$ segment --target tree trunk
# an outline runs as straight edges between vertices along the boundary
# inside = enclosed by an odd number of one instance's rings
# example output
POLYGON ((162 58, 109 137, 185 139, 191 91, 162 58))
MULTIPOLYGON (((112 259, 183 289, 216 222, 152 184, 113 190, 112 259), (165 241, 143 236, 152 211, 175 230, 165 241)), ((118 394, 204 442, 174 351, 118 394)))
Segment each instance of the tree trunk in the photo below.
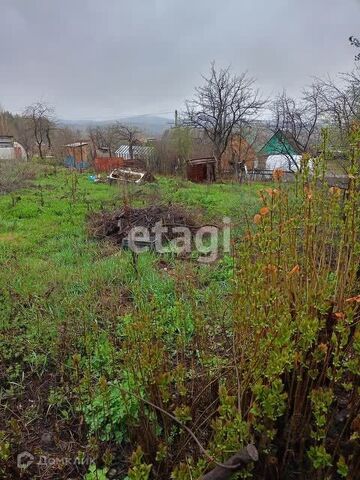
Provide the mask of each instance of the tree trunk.
POLYGON ((44 158, 43 155, 42 146, 42 142, 38 142, 38 149, 40 158, 42 159, 44 158))
POLYGON ((46 136, 49 150, 50 150, 52 146, 51 141, 50 135, 50 131, 48 128, 46 131, 46 136))

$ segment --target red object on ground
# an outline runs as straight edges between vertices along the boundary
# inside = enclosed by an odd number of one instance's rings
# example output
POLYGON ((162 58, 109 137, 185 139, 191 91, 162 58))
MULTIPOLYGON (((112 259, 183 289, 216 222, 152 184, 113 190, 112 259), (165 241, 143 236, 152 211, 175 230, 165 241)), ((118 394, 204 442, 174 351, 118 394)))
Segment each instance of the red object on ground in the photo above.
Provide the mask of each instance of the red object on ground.
POLYGON ((94 166, 96 173, 109 173, 113 170, 117 168, 143 168, 144 166, 142 162, 138 160, 127 160, 121 157, 97 157, 94 162, 94 166))

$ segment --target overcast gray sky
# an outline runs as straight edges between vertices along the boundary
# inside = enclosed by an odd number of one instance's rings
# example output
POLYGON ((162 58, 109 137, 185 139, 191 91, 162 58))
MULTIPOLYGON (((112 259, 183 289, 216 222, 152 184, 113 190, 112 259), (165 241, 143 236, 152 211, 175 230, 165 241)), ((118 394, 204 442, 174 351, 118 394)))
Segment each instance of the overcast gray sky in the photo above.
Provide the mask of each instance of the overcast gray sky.
POLYGON ((0 104, 6 109, 21 112, 24 106, 40 99, 53 104, 59 117, 70 119, 107 119, 130 114, 161 114, 183 106, 184 99, 188 98, 213 59, 219 67, 231 64, 234 72, 247 71, 258 79, 259 86, 269 95, 285 88, 295 93, 314 76, 319 76, 352 70, 356 51, 348 43, 348 36, 360 34, 360 0, 60 0, 0 0, 0 104))

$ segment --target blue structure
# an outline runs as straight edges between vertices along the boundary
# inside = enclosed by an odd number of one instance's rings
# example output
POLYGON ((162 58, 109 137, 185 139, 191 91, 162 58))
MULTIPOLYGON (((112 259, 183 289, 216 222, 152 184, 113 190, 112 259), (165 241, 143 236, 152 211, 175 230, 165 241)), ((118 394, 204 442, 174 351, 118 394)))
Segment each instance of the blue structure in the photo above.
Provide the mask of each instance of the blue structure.
POLYGON ((88 160, 90 152, 90 147, 88 142, 81 141, 79 142, 72 143, 65 146, 67 150, 67 155, 64 162, 65 166, 69 168, 73 168, 79 170, 83 170, 89 168, 90 164, 88 160))
POLYGON ((74 168, 79 170, 83 170, 89 168, 90 166, 89 162, 84 161, 80 162, 76 162, 74 156, 70 155, 69 155, 65 158, 64 165, 68 168, 74 168))

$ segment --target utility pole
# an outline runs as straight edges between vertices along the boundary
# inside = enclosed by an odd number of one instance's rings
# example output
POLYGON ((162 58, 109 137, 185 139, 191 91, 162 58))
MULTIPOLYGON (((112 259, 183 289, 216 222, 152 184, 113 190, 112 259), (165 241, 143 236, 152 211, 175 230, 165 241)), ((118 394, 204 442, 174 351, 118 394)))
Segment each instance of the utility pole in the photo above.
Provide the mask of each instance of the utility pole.
POLYGON ((175 127, 178 127, 178 112, 179 111, 175 110, 175 127))

